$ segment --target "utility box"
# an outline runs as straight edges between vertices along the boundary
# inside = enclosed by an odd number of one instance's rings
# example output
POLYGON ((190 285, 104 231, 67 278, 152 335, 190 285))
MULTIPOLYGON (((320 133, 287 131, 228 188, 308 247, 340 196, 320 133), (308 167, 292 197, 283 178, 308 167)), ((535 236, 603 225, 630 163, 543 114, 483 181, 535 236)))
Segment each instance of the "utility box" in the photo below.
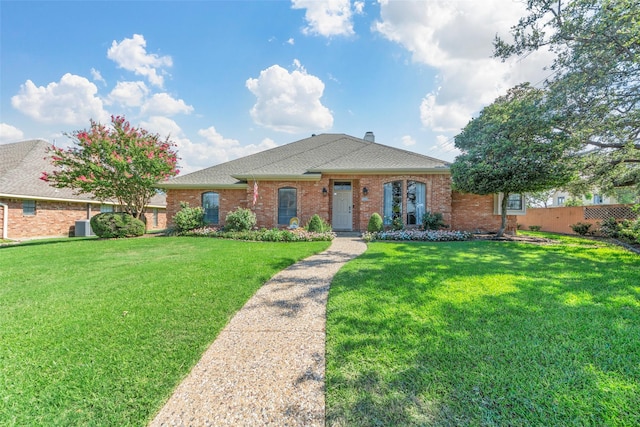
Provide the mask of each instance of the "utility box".
POLYGON ((95 235, 91 229, 90 220, 77 220, 75 223, 75 237, 84 237, 95 236, 95 235))

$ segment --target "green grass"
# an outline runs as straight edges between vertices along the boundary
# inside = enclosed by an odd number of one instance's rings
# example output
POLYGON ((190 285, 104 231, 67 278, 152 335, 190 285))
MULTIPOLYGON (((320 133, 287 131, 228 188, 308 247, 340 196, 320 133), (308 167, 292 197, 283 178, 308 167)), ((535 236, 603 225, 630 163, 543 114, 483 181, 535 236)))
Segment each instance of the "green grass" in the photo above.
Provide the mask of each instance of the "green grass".
POLYGON ((145 425, 159 408, 232 316, 261 285, 278 271, 300 259, 325 249, 331 242, 284 244, 228 241, 202 238, 156 238, 97 240, 59 239, 29 242, 0 248, 0 425, 92 425, 145 425))
POLYGON ((640 256, 599 242, 573 237, 534 233, 559 240, 559 244, 547 245, 486 241, 439 243, 371 243, 366 253, 346 265, 333 280, 329 295, 327 332, 327 426, 403 426, 604 425, 628 426, 640 425, 640 256))

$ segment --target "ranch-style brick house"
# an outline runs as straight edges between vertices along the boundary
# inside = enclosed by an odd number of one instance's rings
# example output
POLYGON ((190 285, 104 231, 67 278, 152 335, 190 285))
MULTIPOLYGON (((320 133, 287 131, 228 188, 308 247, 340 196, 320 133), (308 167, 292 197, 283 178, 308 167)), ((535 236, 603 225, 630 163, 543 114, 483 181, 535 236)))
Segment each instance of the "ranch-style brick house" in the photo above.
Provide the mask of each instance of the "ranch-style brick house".
MULTIPOLYGON (((52 145, 43 140, 30 140, 0 145, 0 238, 17 240, 40 237, 49 237, 81 235, 75 226, 79 220, 86 235, 91 234, 90 226, 85 222, 95 214, 120 210, 118 204, 107 201, 102 202, 89 195, 78 195, 68 188, 56 188, 41 180, 42 171, 53 172, 53 167, 47 158, 47 149, 52 145)), ((166 204, 164 195, 153 196, 145 214, 147 229, 166 229, 166 204)))
MULTIPOLYGON (((498 196, 466 194, 453 191, 449 163, 427 156, 377 143, 372 132, 367 132, 363 139, 343 134, 320 134, 268 150, 213 166, 196 172, 172 178, 158 185, 167 192, 167 215, 169 223, 184 201, 192 207, 201 206, 205 211, 205 222, 214 226, 224 226, 225 216, 240 207, 251 209, 256 215, 258 228, 288 227, 293 220, 304 226, 315 213, 331 224, 334 231, 365 231, 370 217, 375 211, 382 216, 385 224, 390 226, 394 219, 400 219, 408 228, 419 226, 425 212, 442 213, 445 221, 452 229, 479 232, 495 232, 500 226, 498 196)), ((508 231, 515 231, 516 225, 515 212, 508 212, 508 231)), ((510 201, 510 208, 522 208, 522 197, 510 201)))

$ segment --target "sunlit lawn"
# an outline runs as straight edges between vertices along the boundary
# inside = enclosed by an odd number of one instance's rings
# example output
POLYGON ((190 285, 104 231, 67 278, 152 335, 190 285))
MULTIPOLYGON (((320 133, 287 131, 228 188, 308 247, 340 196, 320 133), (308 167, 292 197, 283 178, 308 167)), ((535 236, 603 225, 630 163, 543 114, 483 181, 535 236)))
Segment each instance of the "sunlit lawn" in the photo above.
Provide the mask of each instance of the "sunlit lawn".
POLYGON ((123 240, 74 239, 53 240, 0 248, 0 426, 58 425, 117 426, 146 424, 232 316, 261 285, 277 272, 296 261, 328 247, 330 242, 298 243, 293 244, 240 242, 203 238, 176 238, 155 237, 123 240))
POLYGON ((487 241, 440 243, 371 243, 367 252, 344 267, 333 280, 329 296, 327 334, 327 426, 393 426, 525 425, 548 426, 571 425, 640 425, 640 256, 592 241, 565 237, 562 244, 546 245, 487 241))

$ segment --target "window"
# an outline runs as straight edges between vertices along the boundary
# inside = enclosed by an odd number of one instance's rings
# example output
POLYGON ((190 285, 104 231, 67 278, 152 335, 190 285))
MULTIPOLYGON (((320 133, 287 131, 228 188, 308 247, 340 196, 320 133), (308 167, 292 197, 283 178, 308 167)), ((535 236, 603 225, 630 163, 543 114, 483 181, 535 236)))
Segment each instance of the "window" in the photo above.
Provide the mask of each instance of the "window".
POLYGON ((522 194, 510 194, 507 203, 507 210, 512 210, 519 211, 523 210, 523 198, 522 194))
POLYGON ((425 212, 426 188, 424 183, 413 181, 407 181, 407 205, 406 209, 407 213, 406 222, 407 225, 420 225, 425 212))
POLYGON ((25 216, 35 216, 36 214, 36 201, 34 200, 25 200, 22 202, 23 214, 25 216))
POLYGON ((158 227, 159 223, 159 213, 157 208, 154 208, 153 211, 153 228, 158 227))
POLYGON ((565 197, 563 196, 558 196, 557 199, 557 206, 563 206, 565 202, 565 197))
POLYGON ((101 204, 100 207, 100 213, 110 213, 114 212, 114 207, 113 205, 109 205, 101 204))
POLYGON ((202 206, 204 210, 204 222, 207 224, 219 224, 219 194, 215 192, 207 192, 202 194, 202 206))
POLYGON ((285 187, 287 188, 280 188, 278 191, 278 224, 284 224, 288 225, 291 218, 296 217, 297 215, 297 190, 294 188, 285 187))
POLYGON ((383 221, 385 225, 391 225, 395 219, 402 221, 402 185, 403 181, 392 181, 394 182, 385 183, 383 187, 383 193, 384 197, 383 206, 383 212, 384 214, 383 221))
MULTIPOLYGON (((523 194, 510 194, 507 203, 507 215, 526 215, 526 208, 525 199, 523 194)), ((501 206, 503 198, 503 193, 499 193, 494 195, 494 215, 501 215, 502 210, 501 206)))

